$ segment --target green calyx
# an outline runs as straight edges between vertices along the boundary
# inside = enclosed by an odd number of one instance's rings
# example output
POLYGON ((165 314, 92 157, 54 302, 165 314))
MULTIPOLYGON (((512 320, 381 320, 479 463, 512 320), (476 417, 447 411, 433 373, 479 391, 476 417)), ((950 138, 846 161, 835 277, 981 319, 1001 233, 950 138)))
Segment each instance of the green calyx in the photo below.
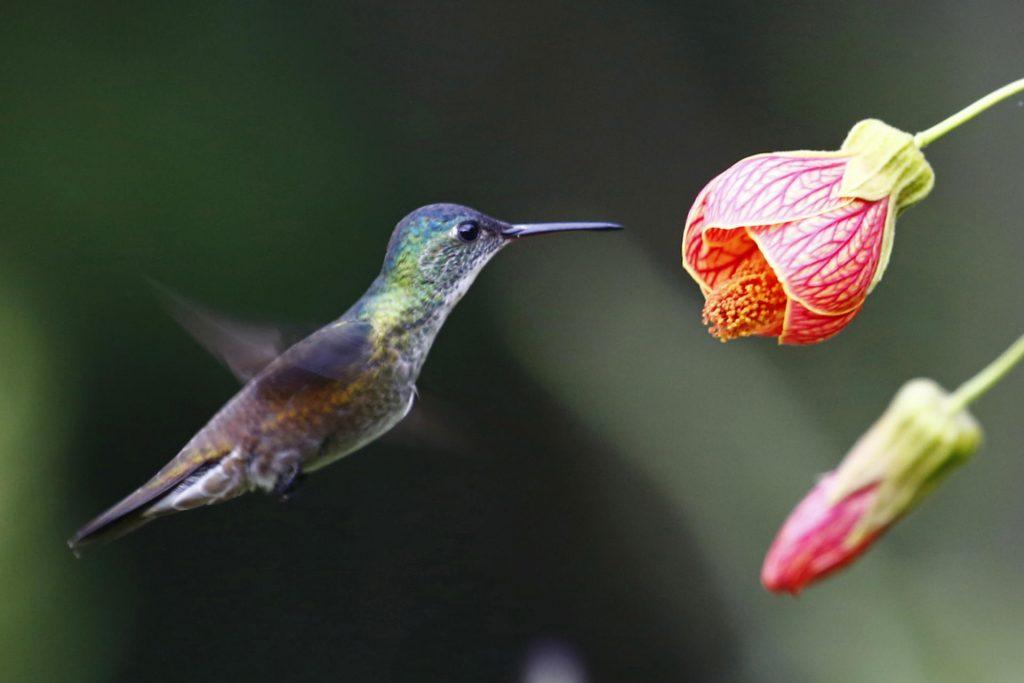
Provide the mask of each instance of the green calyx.
POLYGON ((914 136, 876 119, 867 119, 857 123, 849 132, 840 151, 852 154, 840 186, 840 195, 874 201, 893 196, 897 212, 919 201, 928 195, 934 184, 934 173, 915 141, 914 136))
POLYGON ((887 527, 915 505, 953 470, 976 452, 982 440, 982 430, 974 418, 933 380, 915 378, 903 386, 885 412, 857 442, 837 470, 832 493, 833 505, 864 486, 877 485, 871 505, 845 542, 852 547, 861 541, 865 535, 887 527))

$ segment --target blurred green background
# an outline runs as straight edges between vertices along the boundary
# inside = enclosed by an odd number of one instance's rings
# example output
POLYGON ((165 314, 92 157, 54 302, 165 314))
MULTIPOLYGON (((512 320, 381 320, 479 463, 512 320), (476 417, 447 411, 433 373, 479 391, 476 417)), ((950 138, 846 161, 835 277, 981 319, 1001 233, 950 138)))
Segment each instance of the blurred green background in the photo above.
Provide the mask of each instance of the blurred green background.
POLYGON ((1013 99, 928 149, 938 180, 932 197, 900 218, 891 268, 859 318, 840 337, 815 348, 780 348, 765 339, 720 345, 701 328, 699 291, 678 265, 682 222, 691 200, 707 180, 744 155, 773 149, 835 148, 855 120, 871 116, 917 131, 1024 72, 1021 2, 691 3, 615 1, 600 4, 353 2, 5 3, 0 17, 0 461, 0 655, 6 680, 79 681, 247 680, 416 681, 1013 681, 1024 666, 1024 546, 1022 372, 975 406, 988 438, 981 454, 852 569, 795 600, 769 595, 758 584, 760 560, 780 522, 822 471, 830 469, 908 377, 928 375, 952 388, 1024 331, 1024 197, 1020 194, 1024 109, 1013 99), (390 230, 407 211, 434 201, 456 201, 509 220, 610 219, 628 223, 628 233, 541 238, 508 250, 487 270, 441 334, 421 379, 424 409, 416 430, 401 432, 316 475, 287 506, 258 496, 163 521, 77 561, 63 544, 76 527, 145 480, 236 390, 233 378, 171 322, 146 283, 147 276, 237 317, 313 327, 341 314, 376 274, 390 230))

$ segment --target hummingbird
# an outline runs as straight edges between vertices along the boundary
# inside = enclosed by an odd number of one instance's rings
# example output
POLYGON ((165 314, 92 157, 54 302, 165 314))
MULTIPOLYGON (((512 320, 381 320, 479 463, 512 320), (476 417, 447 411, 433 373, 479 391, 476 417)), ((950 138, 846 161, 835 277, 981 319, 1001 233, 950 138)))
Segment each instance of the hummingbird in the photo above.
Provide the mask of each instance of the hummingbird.
POLYGON ((486 264, 503 248, 524 237, 565 231, 622 229, 617 223, 593 222, 509 224, 465 206, 441 203, 418 208, 400 221, 390 237, 381 271, 363 295, 343 315, 279 354, 237 354, 226 361, 246 383, 162 469, 135 491, 78 530, 67 543, 75 553, 91 543, 119 537, 159 517, 229 500, 253 490, 285 497, 302 477, 362 448, 390 430, 408 414, 417 396, 416 382, 429 351, 443 323, 486 264))

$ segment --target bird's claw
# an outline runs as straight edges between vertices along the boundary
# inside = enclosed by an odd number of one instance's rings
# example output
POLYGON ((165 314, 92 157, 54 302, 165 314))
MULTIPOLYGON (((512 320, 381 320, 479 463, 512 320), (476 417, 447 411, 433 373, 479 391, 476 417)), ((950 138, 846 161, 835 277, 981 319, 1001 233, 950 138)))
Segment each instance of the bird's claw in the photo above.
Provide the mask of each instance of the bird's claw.
POLYGON ((288 501, 297 488, 300 483, 305 477, 302 472, 300 463, 295 463, 279 476, 272 491, 273 495, 277 496, 281 503, 288 501))

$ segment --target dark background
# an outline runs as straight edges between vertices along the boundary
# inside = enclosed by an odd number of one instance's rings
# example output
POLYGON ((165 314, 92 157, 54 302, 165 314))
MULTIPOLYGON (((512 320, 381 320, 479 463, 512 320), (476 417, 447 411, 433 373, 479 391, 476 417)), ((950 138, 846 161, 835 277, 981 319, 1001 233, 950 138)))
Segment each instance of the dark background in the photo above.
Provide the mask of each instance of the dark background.
POLYGON ((988 439, 978 457, 850 571, 794 600, 769 595, 758 585, 759 562, 781 520, 822 471, 830 469, 907 378, 926 374, 953 388, 1024 329, 1021 155, 1024 150, 1024 112, 1015 98, 928 148, 938 179, 932 197, 900 218, 891 268, 859 318, 836 340, 799 350, 752 339, 722 347, 701 328, 699 290, 678 265, 683 217, 702 184, 742 156, 772 149, 835 148, 855 120, 875 115, 910 131, 924 128, 1024 71, 1024 4, 940 2, 474 3, 5 3, 0 11, 0 544, 0 655, 6 680, 489 681, 921 681, 1016 680, 1024 661, 1018 635, 1024 630, 1021 377, 1016 375, 975 407, 988 439), (174 325, 146 283, 147 276, 236 317, 313 327, 341 314, 376 274, 391 227, 410 209, 436 201, 460 201, 507 220, 610 219, 628 223, 627 234, 550 237, 515 246, 490 265, 443 331, 419 382, 424 397, 411 425, 315 476, 284 506, 262 495, 163 521, 78 561, 64 548, 64 537, 156 471, 237 388, 231 376, 174 325))

